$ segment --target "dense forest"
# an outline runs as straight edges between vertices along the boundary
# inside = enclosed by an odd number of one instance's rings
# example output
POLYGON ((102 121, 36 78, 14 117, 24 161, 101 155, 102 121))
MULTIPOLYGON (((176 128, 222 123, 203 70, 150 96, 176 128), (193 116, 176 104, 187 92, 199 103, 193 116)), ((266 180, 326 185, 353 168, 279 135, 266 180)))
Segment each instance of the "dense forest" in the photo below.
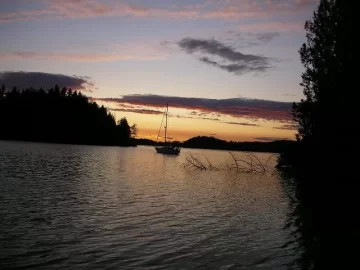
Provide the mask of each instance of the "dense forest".
MULTIPOLYGON (((289 146, 294 144, 294 141, 290 141, 282 140, 270 142, 241 142, 227 141, 219 139, 214 137, 202 136, 198 136, 189 139, 183 142, 172 142, 172 145, 179 146, 185 148, 213 149, 224 150, 241 151, 260 152, 279 153, 284 152, 285 149, 288 149, 289 146)), ((156 145, 160 143, 154 141, 146 139, 136 139, 137 144, 142 145, 156 145)))
POLYGON ((130 126, 125 117, 116 123, 114 116, 103 106, 98 105, 80 92, 65 88, 60 89, 58 86, 48 90, 31 88, 22 90, 15 88, 7 90, 4 85, 0 89, 0 139, 5 140, 15 140, 45 142, 73 144, 106 145, 112 145, 127 146, 134 145, 133 135, 136 135, 137 129, 136 125, 130 126))

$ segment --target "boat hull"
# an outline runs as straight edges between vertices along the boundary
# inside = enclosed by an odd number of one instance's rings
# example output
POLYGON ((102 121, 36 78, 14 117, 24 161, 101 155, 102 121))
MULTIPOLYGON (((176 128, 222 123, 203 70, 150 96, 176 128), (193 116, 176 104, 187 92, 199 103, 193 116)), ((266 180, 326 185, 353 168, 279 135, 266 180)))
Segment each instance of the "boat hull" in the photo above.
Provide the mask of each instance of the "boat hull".
POLYGON ((170 155, 176 155, 180 154, 180 148, 174 147, 164 146, 160 146, 162 147, 155 147, 157 153, 165 154, 170 155))

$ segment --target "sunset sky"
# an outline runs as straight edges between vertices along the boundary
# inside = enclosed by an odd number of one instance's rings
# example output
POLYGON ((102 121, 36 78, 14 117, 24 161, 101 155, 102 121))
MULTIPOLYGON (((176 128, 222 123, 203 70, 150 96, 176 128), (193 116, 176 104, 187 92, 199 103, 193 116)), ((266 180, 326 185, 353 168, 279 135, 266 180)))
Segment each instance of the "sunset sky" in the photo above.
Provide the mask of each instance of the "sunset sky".
POLYGON ((130 123, 136 123, 139 128, 139 137, 156 139, 166 102, 170 105, 169 136, 175 140, 184 140, 196 135, 213 136, 223 139, 241 141, 268 141, 285 138, 293 139, 296 129, 290 114, 291 103, 302 99, 301 76, 303 70, 298 51, 305 38, 303 27, 305 20, 310 19, 319 1, 313 0, 125 0, 0 0, 0 83, 10 87, 40 87, 49 88, 55 84, 81 90, 85 94, 111 109, 118 119, 125 116, 130 123))

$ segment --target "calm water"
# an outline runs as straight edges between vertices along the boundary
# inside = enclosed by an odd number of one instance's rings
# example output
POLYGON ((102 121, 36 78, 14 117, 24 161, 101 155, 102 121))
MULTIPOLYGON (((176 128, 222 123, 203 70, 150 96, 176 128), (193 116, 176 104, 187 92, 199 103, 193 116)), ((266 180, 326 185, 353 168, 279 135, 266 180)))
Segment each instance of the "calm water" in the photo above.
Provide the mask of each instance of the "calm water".
POLYGON ((188 152, 203 155, 216 162, 228 157, 226 152, 218 151, 184 149, 179 157, 158 155, 152 147, 128 148, 43 144, 0 141, 0 268, 37 269, 285 269, 285 264, 292 260, 295 255, 291 250, 282 248, 289 234, 284 228, 288 206, 285 194, 276 175, 255 175, 218 172, 206 172, 190 171, 180 166, 188 152))

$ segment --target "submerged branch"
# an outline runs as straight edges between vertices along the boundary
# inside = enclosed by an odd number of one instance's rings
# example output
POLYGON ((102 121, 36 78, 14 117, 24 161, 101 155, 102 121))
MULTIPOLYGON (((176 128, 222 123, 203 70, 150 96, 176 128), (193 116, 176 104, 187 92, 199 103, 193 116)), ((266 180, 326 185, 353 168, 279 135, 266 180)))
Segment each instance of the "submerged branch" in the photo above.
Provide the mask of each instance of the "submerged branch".
POLYGON ((245 153, 245 158, 240 158, 231 152, 229 152, 231 159, 230 161, 226 160, 225 159, 225 163, 214 165, 206 156, 203 161, 201 158, 197 157, 190 153, 186 155, 185 161, 182 165, 186 168, 194 169, 204 171, 232 171, 250 173, 259 173, 274 172, 276 171, 275 166, 270 166, 270 160, 278 158, 275 154, 264 160, 261 159, 253 153, 245 153))

